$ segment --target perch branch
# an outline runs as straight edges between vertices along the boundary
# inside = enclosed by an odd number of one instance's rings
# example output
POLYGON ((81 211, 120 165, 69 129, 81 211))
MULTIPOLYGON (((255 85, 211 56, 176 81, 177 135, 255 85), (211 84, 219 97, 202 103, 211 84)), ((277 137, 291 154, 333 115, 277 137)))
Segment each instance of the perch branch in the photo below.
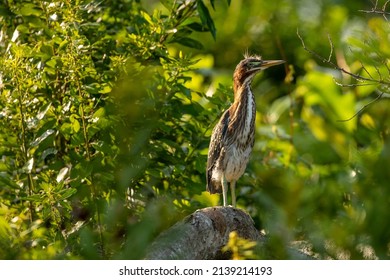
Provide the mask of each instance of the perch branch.
MULTIPOLYGON (((233 231, 237 232, 238 236, 245 239, 257 242, 257 246, 261 248, 266 248, 267 238, 258 231, 255 227, 252 218, 242 210, 231 207, 211 207, 200 209, 180 221, 164 232, 159 235, 149 248, 147 253, 145 259, 179 259, 183 260, 196 259, 225 259, 230 257, 229 253, 220 251, 229 241, 229 234, 233 231)), ((287 248, 290 259, 312 259, 312 257, 293 248, 287 248)), ((272 252, 268 255, 272 256, 272 252)))

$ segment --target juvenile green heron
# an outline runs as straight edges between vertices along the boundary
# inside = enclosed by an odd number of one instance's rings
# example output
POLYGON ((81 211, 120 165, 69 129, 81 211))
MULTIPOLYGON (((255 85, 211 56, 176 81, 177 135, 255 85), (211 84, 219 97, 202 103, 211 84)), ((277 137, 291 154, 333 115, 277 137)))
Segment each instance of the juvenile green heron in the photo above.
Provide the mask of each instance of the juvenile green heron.
POLYGON ((282 60, 263 60, 258 56, 249 56, 242 60, 237 66, 234 72, 233 79, 234 101, 232 105, 224 112, 219 121, 213 130, 209 147, 207 167, 207 190, 211 193, 223 193, 223 205, 227 207, 227 198, 228 184, 230 183, 231 194, 232 198, 232 206, 236 207, 235 185, 237 180, 241 177, 244 172, 254 145, 255 125, 256 108, 254 95, 251 90, 250 85, 255 75, 260 71, 272 66, 278 65, 285 62, 282 60))

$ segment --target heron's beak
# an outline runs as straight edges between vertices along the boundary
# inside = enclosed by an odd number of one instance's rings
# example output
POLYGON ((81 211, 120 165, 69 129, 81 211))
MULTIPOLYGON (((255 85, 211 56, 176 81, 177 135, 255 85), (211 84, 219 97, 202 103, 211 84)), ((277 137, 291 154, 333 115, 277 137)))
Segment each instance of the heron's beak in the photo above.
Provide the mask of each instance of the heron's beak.
POLYGON ((283 60, 257 60, 259 61, 252 62, 252 67, 248 72, 252 73, 256 73, 262 70, 269 68, 269 67, 281 64, 286 62, 283 60))
POLYGON ((262 70, 274 66, 285 63, 285 61, 283 60, 263 60, 259 66, 262 70))
POLYGON ((253 68, 249 70, 251 71, 249 72, 255 73, 262 70, 266 69, 270 67, 284 63, 286 62, 283 60, 259 60, 255 62, 251 62, 253 63, 253 68))

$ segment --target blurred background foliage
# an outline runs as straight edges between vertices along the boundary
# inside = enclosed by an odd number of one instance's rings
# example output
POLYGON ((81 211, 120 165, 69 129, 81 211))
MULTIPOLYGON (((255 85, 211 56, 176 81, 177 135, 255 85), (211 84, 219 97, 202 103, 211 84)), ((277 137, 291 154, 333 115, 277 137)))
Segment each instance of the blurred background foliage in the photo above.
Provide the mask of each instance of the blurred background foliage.
MULTIPOLYGON (((274 258, 289 258, 288 246, 302 246, 319 258, 388 259, 390 242, 390 215, 387 207, 390 202, 389 74, 390 34, 386 1, 324 0, 225 1, 201 0, 40 1, 0 0, 0 259, 140 259, 156 235, 197 209, 219 204, 219 196, 205 193, 205 169, 209 139, 213 126, 232 100, 232 75, 234 68, 246 52, 260 54, 266 59, 285 59, 287 65, 269 69, 252 83, 257 100, 256 143, 247 171, 238 183, 238 205, 252 216, 257 226, 270 236, 269 248, 274 258)), ((237 258, 263 258, 262 253, 244 252, 254 247, 236 239, 228 243, 237 258)))

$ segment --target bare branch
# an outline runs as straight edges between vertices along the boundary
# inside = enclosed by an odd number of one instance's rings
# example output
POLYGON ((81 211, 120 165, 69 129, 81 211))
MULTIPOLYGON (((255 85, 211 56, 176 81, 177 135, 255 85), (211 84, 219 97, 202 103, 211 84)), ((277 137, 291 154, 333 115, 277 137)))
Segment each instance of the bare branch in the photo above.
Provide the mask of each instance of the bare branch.
POLYGON ((376 0, 374 4, 373 2, 374 7, 370 10, 359 10, 360 12, 367 13, 379 14, 383 16, 386 21, 388 21, 387 15, 390 15, 390 12, 389 12, 386 11, 388 3, 389 5, 390 0, 387 0, 384 4, 380 10, 378 7, 378 0, 376 0))
POLYGON ((382 11, 385 11, 387 7, 387 5, 390 1, 390 0, 387 0, 384 4, 382 8, 382 11))
POLYGON ((383 63, 384 66, 385 64, 385 68, 386 67, 389 74, 390 76, 390 68, 386 62, 385 60, 383 63))
MULTIPOLYGON (((383 13, 386 9, 387 4, 390 2, 390 0, 387 0, 383 6, 382 9, 383 13)), ((386 21, 388 21, 388 20, 385 13, 384 12, 383 16, 386 21)))
POLYGON ((373 78, 369 72, 365 67, 363 63, 360 61, 359 61, 361 65, 362 68, 371 79, 373 79, 373 78))
POLYGON ((380 95, 382 95, 382 98, 390 98, 390 94, 389 93, 381 92, 378 90, 377 89, 377 93, 380 95))
POLYGON ((333 53, 334 46, 331 38, 330 34, 328 34, 328 38, 330 46, 330 53, 328 59, 328 63, 332 61, 331 60, 333 53))
POLYGON ((382 74, 380 72, 378 67, 376 66, 374 66, 375 69, 378 75, 380 80, 382 81, 383 79, 382 78, 382 74))
MULTIPOLYGON (((297 28, 297 35, 301 42, 304 49, 312 55, 316 57, 320 60, 325 63, 327 63, 333 67, 334 68, 350 76, 360 82, 368 81, 380 84, 390 85, 390 83, 382 80, 373 79, 370 74, 370 78, 367 78, 357 74, 355 74, 344 69, 345 68, 340 67, 335 63, 327 59, 315 52, 307 48, 303 39, 299 33, 299 31, 297 28)), ((330 39, 331 49, 334 49, 332 41, 330 39)))
POLYGON ((366 104, 360 109, 352 116, 350 118, 343 120, 338 120, 338 122, 346 122, 351 120, 361 113, 363 111, 372 104, 380 100, 384 94, 384 92, 381 92, 375 99, 366 104))
MULTIPOLYGON (((385 11, 381 10, 377 10, 371 9, 373 10, 359 10, 359 12, 368 13, 372 13, 386 15, 390 15, 390 12, 385 11)), ((388 0, 387 2, 389 2, 388 0)))
MULTIPOLYGON (((336 84, 343 87, 351 87, 373 85, 379 85, 377 84, 386 85, 390 85, 390 83, 383 81, 382 76, 377 66, 375 68, 379 76, 379 80, 373 78, 362 62, 360 62, 363 70, 370 77, 368 78, 364 77, 360 75, 358 75, 346 70, 335 63, 331 61, 332 53, 333 55, 334 46, 330 36, 328 34, 328 38, 330 46, 330 55, 327 59, 315 52, 307 48, 303 39, 299 33, 299 31, 297 28, 297 36, 301 41, 302 45, 305 50, 325 63, 327 63, 336 69, 350 76, 358 81, 363 83, 353 84, 343 84, 337 81, 335 78, 333 79, 336 84), (366 82, 372 82, 370 83, 364 83, 366 82)), ((340 122, 346 122, 351 120, 354 118, 367 108, 367 107, 381 99, 385 94, 384 92, 380 92, 378 96, 373 100, 365 105, 354 114, 354 115, 347 119, 343 120, 337 120, 340 122)), ((390 1, 389 0, 385 3, 384 8, 390 1)), ((377 0, 375 4, 375 9, 377 5, 377 0)), ((390 71, 387 65, 386 66, 389 72, 390 71)))
POLYGON ((334 81, 336 85, 343 87, 352 87, 350 88, 354 87, 365 86, 373 85, 377 85, 377 83, 364 83, 364 84, 362 83, 358 84, 360 83, 350 84, 344 84, 338 81, 334 78, 333 77, 333 81, 334 81))
POLYGON ((375 0, 375 5, 373 2, 372 0, 371 0, 372 4, 373 4, 374 4, 374 8, 375 9, 377 9, 378 1, 379 0, 375 0))

